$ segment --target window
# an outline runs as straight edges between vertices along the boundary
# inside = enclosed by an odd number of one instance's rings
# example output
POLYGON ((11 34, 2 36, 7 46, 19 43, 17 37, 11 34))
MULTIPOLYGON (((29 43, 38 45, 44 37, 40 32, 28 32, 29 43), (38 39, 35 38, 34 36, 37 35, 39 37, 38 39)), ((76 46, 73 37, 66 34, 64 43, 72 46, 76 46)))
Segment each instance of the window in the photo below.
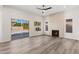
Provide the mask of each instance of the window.
POLYGON ((45 31, 48 31, 48 22, 45 22, 45 31))
POLYGON ((45 25, 45 31, 48 31, 48 25, 45 25))

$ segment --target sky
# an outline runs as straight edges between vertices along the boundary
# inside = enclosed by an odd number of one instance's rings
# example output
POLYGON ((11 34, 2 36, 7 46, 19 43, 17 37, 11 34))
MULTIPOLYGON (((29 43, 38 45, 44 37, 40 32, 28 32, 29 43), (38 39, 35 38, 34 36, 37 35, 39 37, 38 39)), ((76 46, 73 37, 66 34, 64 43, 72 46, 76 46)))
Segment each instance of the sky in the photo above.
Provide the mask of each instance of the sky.
POLYGON ((28 20, 18 19, 15 21, 18 23, 28 23, 28 20))

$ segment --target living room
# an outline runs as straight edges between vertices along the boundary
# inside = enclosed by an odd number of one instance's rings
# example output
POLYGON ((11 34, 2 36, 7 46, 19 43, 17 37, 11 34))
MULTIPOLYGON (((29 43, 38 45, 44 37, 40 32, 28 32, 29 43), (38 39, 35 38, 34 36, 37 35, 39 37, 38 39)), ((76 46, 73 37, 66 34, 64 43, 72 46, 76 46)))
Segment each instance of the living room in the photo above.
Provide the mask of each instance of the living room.
POLYGON ((0 35, 1 51, 0 53, 20 53, 18 54, 23 53, 38 53, 36 54, 43 53, 47 53, 45 54, 50 53, 48 54, 52 53, 52 54, 56 53, 60 54, 58 53, 79 53, 78 47, 77 44, 78 46, 79 34, 78 36, 79 32, 79 27, 78 29, 79 21, 79 6, 77 5, 72 5, 74 6, 68 5, 1 5, 0 8, 0 33, 1 31, 0 35), (70 49, 72 46, 72 50, 70 49), (74 42, 75 44, 73 47, 74 42), (69 46, 66 45, 69 44, 69 46), (11 50, 11 51, 9 50, 10 48, 11 50), (5 46, 6 48, 3 47, 5 46), (41 50, 40 48, 41 46, 41 50), (74 48, 75 46, 75 50, 74 48), (56 49, 57 47, 57 51, 56 49), (5 48, 5 52, 4 50, 5 48), (75 42, 76 41, 78 42, 75 42), (60 44, 61 43, 63 44, 60 44), (8 47, 9 46, 11 47, 8 47), (21 47, 18 47, 19 46, 21 47), (44 51, 45 50, 47 51, 44 51), (76 51, 78 52, 75 52, 76 51))

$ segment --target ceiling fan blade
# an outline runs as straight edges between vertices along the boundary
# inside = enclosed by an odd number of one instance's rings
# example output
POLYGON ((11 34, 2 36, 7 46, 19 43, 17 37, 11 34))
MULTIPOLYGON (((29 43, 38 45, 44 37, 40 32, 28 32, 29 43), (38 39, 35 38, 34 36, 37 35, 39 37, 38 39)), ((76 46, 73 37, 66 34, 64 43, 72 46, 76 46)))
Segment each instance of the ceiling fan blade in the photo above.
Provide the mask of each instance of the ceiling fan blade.
POLYGON ((43 8, 36 8, 40 10, 45 10, 52 9, 52 7, 46 7, 45 9, 45 5, 42 5, 43 8))
POLYGON ((44 9, 38 8, 36 9, 42 10, 44 9))
POLYGON ((53 9, 51 8, 53 7, 51 7, 42 9, 43 10, 53 9))
POLYGON ((48 7, 50 8, 46 8, 48 9, 52 9, 52 7, 48 7))

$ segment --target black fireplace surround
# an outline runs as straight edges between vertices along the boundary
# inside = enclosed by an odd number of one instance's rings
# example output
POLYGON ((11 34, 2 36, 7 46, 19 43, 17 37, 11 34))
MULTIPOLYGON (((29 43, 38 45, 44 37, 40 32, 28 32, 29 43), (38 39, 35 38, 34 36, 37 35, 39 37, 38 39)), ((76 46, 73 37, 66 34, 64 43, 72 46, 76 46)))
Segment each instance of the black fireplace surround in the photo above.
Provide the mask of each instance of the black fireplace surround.
POLYGON ((52 37, 59 37, 59 30, 52 30, 52 37))

